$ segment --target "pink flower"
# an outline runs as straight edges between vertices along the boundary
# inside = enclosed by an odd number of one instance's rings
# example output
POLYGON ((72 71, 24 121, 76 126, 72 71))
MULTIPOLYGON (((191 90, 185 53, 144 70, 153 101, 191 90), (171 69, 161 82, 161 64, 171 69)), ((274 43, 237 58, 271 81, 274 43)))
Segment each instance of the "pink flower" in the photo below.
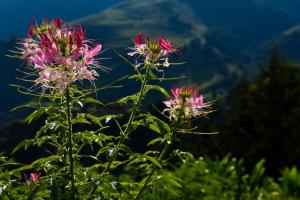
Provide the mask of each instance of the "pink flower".
POLYGON ((168 54, 176 51, 176 47, 175 49, 172 44, 167 40, 163 38, 160 38, 159 40, 159 44, 162 50, 162 54, 163 56, 167 56, 168 54))
POLYGON ((163 112, 168 112, 169 114, 170 120, 189 119, 202 116, 206 113, 206 109, 210 107, 210 104, 206 103, 204 103, 204 97, 200 94, 199 89, 198 87, 182 87, 178 88, 173 88, 171 89, 172 97, 167 101, 162 102, 164 103, 166 107, 163 112))
POLYGON ((80 24, 78 25, 76 29, 72 29, 69 25, 64 22, 59 18, 48 22, 48 18, 39 26, 35 20, 29 25, 28 38, 25 38, 21 44, 20 51, 22 56, 34 70, 38 72, 38 77, 35 82, 42 85, 45 89, 50 88, 58 88, 62 93, 66 87, 66 86, 78 80, 95 80, 99 75, 95 70, 96 68, 107 69, 98 65, 96 57, 100 52, 102 48, 101 44, 92 45, 91 41, 87 40, 80 24))
POLYGON ((131 56, 137 55, 142 58, 145 63, 147 63, 165 66, 169 66, 168 57, 169 55, 177 50, 169 41, 163 38, 157 39, 152 42, 150 41, 149 36, 145 35, 144 38, 142 34, 138 34, 135 39, 135 45, 134 47, 130 47, 131 52, 127 54, 131 56))
POLYGON ((42 173, 36 172, 38 173, 30 173, 30 180, 35 181, 36 181, 40 178, 41 174, 42 173))
POLYGON ((135 39, 135 44, 138 46, 142 45, 142 35, 140 34, 138 34, 135 39))
POLYGON ((62 19, 60 18, 58 18, 55 20, 55 24, 57 28, 61 28, 62 23, 62 19))
POLYGON ((39 172, 35 172, 31 173, 28 175, 25 174, 25 179, 27 183, 28 184, 29 184, 36 181, 40 178, 42 174, 39 172))
POLYGON ((84 60, 87 65, 89 65, 93 63, 94 62, 94 58, 101 50, 102 46, 103 45, 100 44, 96 45, 93 49, 89 49, 87 45, 86 44, 84 51, 83 49, 84 60))

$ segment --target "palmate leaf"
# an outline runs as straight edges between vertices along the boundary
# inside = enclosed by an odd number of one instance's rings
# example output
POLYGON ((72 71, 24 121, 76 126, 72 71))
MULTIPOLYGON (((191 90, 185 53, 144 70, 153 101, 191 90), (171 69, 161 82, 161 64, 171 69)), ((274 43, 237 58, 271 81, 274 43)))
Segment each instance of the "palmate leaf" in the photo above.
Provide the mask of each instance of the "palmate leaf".
POLYGON ((77 115, 76 118, 72 119, 71 122, 73 125, 78 124, 92 124, 86 119, 85 115, 77 115))
POLYGON ((143 118, 139 120, 133 122, 133 126, 136 128, 139 126, 143 126, 157 133, 165 135, 164 134, 170 133, 171 130, 168 124, 162 120, 150 114, 142 114, 144 115, 139 115, 138 118, 143 118))
POLYGON ((128 79, 130 79, 143 80, 141 79, 145 76, 143 75, 138 74, 134 74, 128 77, 128 79))
POLYGON ((91 103, 92 104, 96 104, 104 106, 105 104, 102 102, 96 99, 89 97, 90 98, 86 98, 83 100, 85 104, 91 103))
MULTIPOLYGON (((130 159, 133 159, 128 163, 128 167, 129 165, 138 164, 141 166, 140 162, 141 163, 147 163, 149 162, 159 168, 163 168, 162 167, 157 159, 148 155, 144 154, 140 155, 141 154, 135 154, 131 156, 134 157, 130 159)), ((145 166, 149 166, 147 165, 149 164, 145 165, 145 166)))
POLYGON ((96 124, 100 126, 101 127, 103 127, 102 123, 101 123, 103 120, 106 125, 111 119, 121 118, 124 115, 120 114, 112 115, 104 115, 100 117, 95 116, 91 114, 86 114, 85 117, 91 121, 91 122, 96 124))
POLYGON ((158 143, 163 144, 165 140, 165 139, 161 137, 158 137, 150 141, 147 145, 148 146, 154 145, 154 144, 158 143))
POLYGON ((34 139, 26 139, 28 140, 24 140, 21 142, 12 150, 12 154, 15 154, 15 152, 22 148, 24 148, 25 152, 30 146, 32 146, 35 141, 34 139))
POLYGON ((45 167, 47 165, 52 163, 53 162, 61 160, 61 156, 59 155, 53 155, 51 156, 40 158, 34 161, 31 165, 35 167, 45 167))
POLYGON ((45 143, 49 141, 51 141, 47 144, 55 145, 56 148, 59 144, 55 144, 51 142, 53 141, 57 141, 58 138, 57 135, 46 135, 41 137, 36 138, 34 143, 32 144, 34 145, 38 145, 36 146, 40 147, 45 143))
POLYGON ((47 109, 45 108, 40 108, 36 110, 28 116, 27 117, 25 120, 25 122, 28 122, 26 123, 31 124, 32 121, 39 118, 40 117, 45 113, 47 109))
POLYGON ((184 184, 184 181, 179 178, 168 172, 164 172, 163 174, 156 174, 156 176, 153 176, 148 186, 149 187, 154 187, 167 193, 172 194, 171 196, 177 197, 179 200, 181 195, 180 190, 181 192, 180 188, 182 188, 184 184))
POLYGON ((42 135, 42 134, 46 134, 47 132, 51 132, 50 133, 55 131, 59 129, 60 128, 65 128, 62 122, 58 121, 50 121, 46 120, 46 124, 41 127, 36 133, 35 138, 36 139, 42 135))
POLYGON ((11 110, 12 112, 16 111, 20 109, 27 108, 31 108, 40 107, 40 98, 36 98, 38 97, 34 98, 30 101, 27 103, 23 105, 19 106, 16 107, 11 110))
POLYGON ((94 131, 90 131, 86 130, 86 131, 74 133, 74 137, 76 141, 81 141, 87 144, 92 145, 93 143, 97 143, 100 147, 103 147, 106 142, 112 140, 113 138, 113 136, 108 136, 102 133, 98 133, 94 131))
POLYGON ((138 98, 138 94, 132 94, 134 95, 130 95, 122 98, 117 101, 117 103, 122 104, 127 104, 130 100, 132 102, 136 102, 137 98, 138 98))
POLYGON ((170 96, 168 92, 163 88, 157 85, 147 85, 145 91, 145 93, 147 93, 151 90, 155 90, 159 92, 165 96, 163 97, 165 97, 169 98, 170 96))

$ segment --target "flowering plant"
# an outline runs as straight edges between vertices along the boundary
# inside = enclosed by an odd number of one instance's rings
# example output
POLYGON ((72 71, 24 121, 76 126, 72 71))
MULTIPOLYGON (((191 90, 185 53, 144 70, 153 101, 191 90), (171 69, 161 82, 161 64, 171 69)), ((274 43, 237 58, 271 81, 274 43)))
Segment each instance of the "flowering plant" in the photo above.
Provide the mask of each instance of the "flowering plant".
POLYGON ((26 60, 26 61, 38 77, 35 81, 37 84, 41 84, 45 89, 57 89, 63 92, 69 84, 79 80, 87 80, 94 81, 99 75, 95 69, 100 68, 107 70, 107 68, 101 67, 95 58, 100 53, 102 46, 101 44, 96 44, 92 45, 92 41, 85 38, 86 32, 83 32, 81 25, 78 25, 76 29, 71 29, 69 25, 65 23, 59 18, 50 22, 47 19, 40 27, 35 20, 32 25, 31 23, 29 28, 28 37, 22 40, 20 49, 20 57, 26 60))
POLYGON ((149 36, 145 35, 144 38, 142 34, 138 34, 135 39, 135 45, 134 47, 130 47, 131 52, 128 53, 128 55, 132 56, 136 55, 140 56, 144 60, 144 64, 152 66, 160 66, 162 65, 166 67, 170 66, 169 62, 168 55, 177 51, 177 47, 176 49, 169 41, 164 38, 161 38, 157 39, 153 42, 150 41, 149 36))
POLYGON ((175 120, 181 120, 178 118, 182 118, 188 120, 194 118, 200 117, 203 115, 207 114, 207 111, 210 106, 210 104, 208 103, 204 103, 204 98, 199 92, 199 88, 197 87, 182 87, 178 88, 173 88, 171 91, 173 97, 168 100, 163 102, 164 103, 166 107, 163 112, 168 112, 170 117, 170 120, 174 119, 175 120))
MULTIPOLYGON (((46 20, 39 26, 35 20, 30 26, 27 38, 22 40, 18 53, 18 57, 26 61, 31 71, 28 75, 36 77, 33 84, 41 86, 42 92, 21 86, 17 86, 20 91, 36 97, 23 107, 31 107, 35 109, 25 120, 29 123, 43 116, 46 120, 34 138, 25 140, 16 147, 14 151, 31 146, 43 147, 50 154, 36 160, 29 165, 23 165, 12 170, 11 175, 13 180, 21 185, 19 175, 27 170, 36 171, 40 173, 31 173, 27 181, 35 184, 27 184, 32 187, 30 191, 25 191, 18 190, 13 193, 15 198, 27 196, 28 198, 53 199, 141 199, 146 192, 162 183, 155 183, 161 178, 155 173, 161 168, 167 166, 169 157, 177 157, 183 155, 172 145, 178 133, 192 133, 190 128, 184 124, 194 118, 204 116, 209 113, 210 103, 206 103, 197 86, 175 88, 171 90, 172 96, 156 82, 177 79, 160 77, 156 74, 160 67, 168 67, 174 63, 169 63, 169 56, 179 50, 165 38, 160 38, 150 41, 149 37, 140 34, 136 36, 134 47, 130 47, 128 56, 136 56, 134 64, 117 52, 116 53, 134 68, 134 74, 123 77, 103 87, 88 89, 85 85, 81 87, 76 83, 86 80, 95 82, 99 75, 97 69, 109 70, 99 65, 97 57, 102 48, 102 44, 92 44, 91 40, 86 39, 86 33, 79 24, 74 30, 60 19, 50 21, 46 20), (115 84, 126 79, 138 81, 140 86, 137 92, 119 99, 115 102, 107 104, 90 96, 94 93, 108 89, 121 88, 115 84), (145 128, 150 133, 155 134, 153 139, 149 140, 148 149, 145 153, 131 151, 130 136, 141 128, 145 128), (167 107, 158 115, 143 111, 144 100, 150 91, 157 91, 167 100, 162 103, 167 107), (121 172, 131 167, 139 179, 130 182, 119 180, 116 176, 116 171, 121 172), (120 108, 127 107, 126 111, 110 112, 111 105, 120 108), (117 129, 119 134, 115 135, 117 129)), ((170 182, 179 186, 179 180, 175 178, 170 178, 170 182)), ((13 184, 9 183, 5 190, 10 191, 14 190, 13 184)))

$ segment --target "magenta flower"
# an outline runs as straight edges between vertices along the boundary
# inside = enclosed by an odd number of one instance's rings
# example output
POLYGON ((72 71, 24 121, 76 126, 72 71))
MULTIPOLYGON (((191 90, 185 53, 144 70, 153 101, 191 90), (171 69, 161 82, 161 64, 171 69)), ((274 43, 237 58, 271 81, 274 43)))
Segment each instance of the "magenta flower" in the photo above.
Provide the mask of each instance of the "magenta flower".
POLYGON ((42 174, 39 172, 34 172, 32 173, 31 173, 28 175, 25 174, 25 177, 27 184, 31 184, 29 183, 34 182, 36 181, 40 178, 42 174))
POLYGON ((199 117, 207 113, 207 109, 208 107, 209 109, 210 105, 209 103, 204 103, 204 97, 200 94, 199 89, 198 87, 182 87, 178 88, 175 88, 171 89, 172 97, 167 101, 162 102, 164 103, 166 107, 163 112, 168 112, 170 120, 172 120, 185 119, 183 120, 199 117))
POLYGON ((38 173, 30 173, 30 180, 35 181, 36 181, 40 178, 41 174, 42 173, 36 172, 38 173))
POLYGON ((158 65, 169 66, 168 57, 171 53, 176 52, 177 50, 169 41, 163 38, 157 39, 152 42, 150 41, 149 36, 145 35, 144 37, 142 34, 138 34, 135 39, 135 46, 128 49, 133 50, 127 54, 131 56, 137 55, 143 58, 144 62, 147 64, 154 64, 158 65))
POLYGON ((104 70, 109 70, 101 66, 98 64, 96 57, 100 52, 102 48, 102 44, 94 44, 89 40, 85 39, 86 32, 83 32, 81 25, 78 25, 76 29, 72 29, 69 25, 63 22, 62 19, 58 18, 59 19, 53 20, 49 23, 47 19, 39 26, 35 20, 29 25, 28 38, 26 38, 22 41, 20 50, 21 56, 37 73, 38 77, 35 81, 37 84, 41 84, 45 89, 52 88, 56 88, 63 92, 67 86, 78 80, 86 80, 93 81, 99 76, 95 69, 100 68, 104 70))
POLYGON ((162 51, 163 52, 161 52, 163 56, 166 56, 171 53, 176 51, 176 47, 175 49, 172 44, 167 40, 163 38, 160 38, 159 41, 159 46, 161 47, 162 51))

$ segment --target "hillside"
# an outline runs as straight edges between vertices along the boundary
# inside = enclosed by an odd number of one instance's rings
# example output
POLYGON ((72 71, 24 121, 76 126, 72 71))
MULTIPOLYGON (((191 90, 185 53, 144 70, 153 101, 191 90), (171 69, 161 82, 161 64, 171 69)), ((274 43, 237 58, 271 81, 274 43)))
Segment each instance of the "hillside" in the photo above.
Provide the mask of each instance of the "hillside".
MULTIPOLYGON (((239 74, 243 71, 242 67, 243 63, 248 62, 247 53, 242 50, 236 43, 231 43, 231 39, 205 25, 192 8, 184 2, 171 0, 164 0, 144 1, 130 0, 115 5, 99 13, 74 21, 73 24, 82 23, 88 30, 88 36, 92 38, 96 38, 106 46, 106 44, 110 47, 123 49, 133 44, 132 39, 138 33, 145 33, 154 37, 162 36, 167 38, 182 48, 181 52, 178 54, 179 60, 188 62, 187 64, 176 71, 181 74, 192 75, 188 81, 194 83, 204 83, 207 88, 212 87, 239 74)), ((229 85, 222 85, 223 89, 229 85)))
MULTIPOLYGON (((162 36, 167 38, 180 48, 180 52, 174 56, 171 60, 186 61, 185 65, 177 67, 166 69, 167 75, 172 76, 185 75, 189 78, 176 83, 172 82, 167 87, 178 84, 193 83, 200 84, 202 89, 208 92, 216 94, 223 93, 229 88, 244 74, 251 75, 257 71, 257 65, 254 61, 264 62, 269 53, 270 42, 266 42, 263 48, 257 49, 263 43, 276 35, 280 49, 294 60, 300 60, 297 54, 300 41, 299 27, 289 28, 300 22, 300 16, 297 11, 299 2, 292 0, 288 1, 278 0, 274 3, 268 0, 231 0, 225 1, 213 0, 209 1, 203 0, 147 0, 143 1, 137 0, 108 1, 106 0, 101 7, 99 2, 94 1, 89 4, 82 5, 82 13, 74 15, 70 12, 64 12, 62 7, 58 7, 54 13, 60 14, 74 25, 81 22, 88 31, 88 38, 93 38, 98 42, 102 43, 106 51, 101 54, 101 58, 112 58, 100 61, 106 66, 113 69, 109 74, 101 73, 100 80, 96 83, 108 82, 128 73, 130 68, 112 51, 116 49, 126 55, 126 47, 133 45, 133 39, 137 33, 144 33, 149 35, 153 38, 162 36), (74 21, 74 17, 80 18, 74 21), (290 30, 280 34, 285 30, 290 30)), ((14 40, 0 41, 0 52, 1 56, 0 65, 7 73, 1 73, 0 77, 3 81, 1 88, 4 99, 11 99, 1 101, 0 114, 6 116, 7 111, 24 100, 24 95, 16 94, 14 90, 7 85, 15 82, 14 78, 17 74, 15 68, 20 65, 13 60, 4 56, 9 49, 14 49, 14 40)), ((35 4, 30 1, 25 5, 20 0, 14 0, 6 4, 1 1, 2 8, 11 8, 7 5, 16 5, 33 8, 35 4)), ((43 4, 40 10, 30 14, 40 16, 48 4, 43 4)), ((54 9, 53 5, 47 7, 49 12, 54 9)), ((80 1, 75 0, 73 4, 80 5, 80 1)), ((71 2, 66 0, 61 6, 71 2)), ((28 12, 23 18, 28 18, 28 12)))
POLYGON ((243 42, 243 45, 247 48, 251 47, 253 49, 260 45, 263 42, 291 27, 299 23, 300 19, 300 1, 296 0, 228 0, 224 1, 216 0, 181 0, 193 7, 198 17, 202 18, 203 21, 211 27, 215 28, 237 39, 236 42, 243 42))

